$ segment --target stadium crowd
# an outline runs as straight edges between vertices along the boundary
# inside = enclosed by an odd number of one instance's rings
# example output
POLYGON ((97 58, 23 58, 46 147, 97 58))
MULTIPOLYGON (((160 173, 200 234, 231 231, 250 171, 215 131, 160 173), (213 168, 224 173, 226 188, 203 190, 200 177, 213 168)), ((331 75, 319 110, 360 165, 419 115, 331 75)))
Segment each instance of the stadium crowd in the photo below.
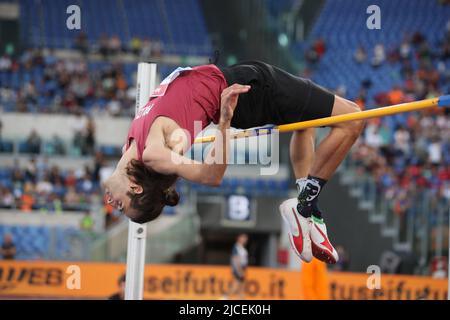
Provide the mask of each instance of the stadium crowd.
MULTIPOLYGON (((360 175, 371 174, 376 184, 376 194, 381 195, 390 205, 390 209, 399 217, 403 227, 408 214, 418 204, 413 201, 419 199, 429 202, 429 207, 433 209, 431 219, 436 221, 437 208, 450 201, 450 121, 448 109, 434 109, 425 111, 399 115, 391 118, 379 118, 368 121, 362 138, 356 146, 351 156, 351 161, 360 175), (432 196, 425 200, 425 194, 432 196)), ((450 71, 447 66, 450 59, 450 20, 441 43, 434 47, 418 32, 404 39, 399 46, 386 54, 382 43, 374 47, 373 59, 369 61, 365 49, 361 47, 357 48, 354 57, 358 64, 369 63, 375 68, 385 63, 401 66, 401 82, 385 92, 377 92, 373 98, 376 106, 385 106, 436 97, 449 92, 450 71)), ((370 78, 362 83, 360 91, 355 99, 361 107, 366 108, 367 92, 370 87, 370 78)))
POLYGON ((59 214, 63 211, 68 211, 89 212, 92 204, 98 203, 103 206, 103 210, 106 215, 106 227, 118 220, 120 213, 102 200, 102 195, 100 184, 104 176, 108 174, 104 156, 100 152, 96 152, 92 166, 86 165, 78 170, 63 170, 57 165, 49 165, 48 158, 41 156, 31 157, 23 167, 17 160, 12 169, 8 170, 10 175, 10 185, 0 184, 0 208, 9 209, 15 209, 25 213, 29 213, 37 209, 40 213, 59 214))
POLYGON ((17 57, 10 56, 6 54, 0 57, 0 74, 3 80, 0 89, 0 109, 21 112, 60 113, 69 114, 90 114, 94 116, 101 113, 106 113, 113 116, 132 116, 135 96, 134 86, 130 83, 133 76, 125 72, 124 65, 120 63, 106 62, 97 63, 91 62, 85 56, 78 58, 57 58, 52 50, 29 49, 17 57))
MULTIPOLYGON (((353 157, 367 170, 373 174, 379 187, 379 191, 384 190, 387 198, 398 198, 394 209, 399 215, 403 212, 408 200, 412 198, 409 194, 417 189, 425 188, 434 190, 438 196, 450 199, 450 122, 448 109, 434 109, 427 111, 407 114, 396 117, 389 124, 388 119, 375 119, 370 121, 367 126, 362 140, 355 150, 353 157)), ((401 64, 401 73, 403 83, 393 87, 390 91, 377 93, 374 98, 378 106, 389 105, 430 98, 444 94, 447 89, 450 73, 445 67, 445 63, 450 59, 450 21, 443 41, 437 50, 433 50, 426 38, 419 33, 415 33, 411 38, 407 38, 390 54, 387 63, 401 64), (419 66, 416 70, 412 68, 414 62, 419 66)), ((365 102, 364 88, 356 99, 363 107, 365 102)))
MULTIPOLYGON (((438 228, 440 223, 448 226, 448 214, 441 214, 447 212, 450 199, 450 113, 448 108, 435 109, 403 114, 390 117, 368 120, 363 134, 354 147, 348 159, 348 164, 362 179, 364 198, 374 201, 377 209, 385 203, 389 211, 399 218, 400 237, 405 240, 408 218, 417 217, 423 205, 430 209, 429 221, 434 228, 438 228)), ((356 65, 355 70, 361 70, 361 74, 365 74, 363 70, 367 70, 366 64, 375 69, 388 65, 393 70, 401 70, 396 75, 399 79, 388 91, 374 92, 370 72, 361 83, 358 92, 348 92, 345 83, 339 84, 335 89, 336 94, 352 99, 363 109, 373 106, 380 107, 437 97, 449 93, 450 87, 450 19, 438 43, 431 43, 424 34, 417 32, 407 33, 397 45, 389 46, 379 42, 370 49, 361 44, 353 49, 353 59, 356 65)), ((313 78, 321 59, 328 53, 326 40, 319 36, 305 51, 306 67, 302 74, 313 78)))
POLYGON ((122 53, 128 53, 145 60, 156 57, 160 57, 163 53, 164 44, 158 39, 142 38, 136 36, 130 39, 129 43, 123 43, 119 36, 115 35, 109 36, 103 33, 95 44, 90 44, 87 35, 82 32, 76 37, 73 47, 84 55, 91 53, 100 53, 104 59, 110 58, 122 53))
MULTIPOLYGON (((29 48, 19 55, 7 50, 0 57, 0 111, 52 113, 72 114, 77 116, 72 127, 73 139, 69 144, 56 135, 50 141, 44 141, 36 130, 32 130, 19 144, 19 153, 32 155, 27 163, 22 167, 17 159, 12 168, 2 168, 3 176, 7 178, 0 181, 0 208, 9 208, 27 212, 34 210, 55 214, 72 210, 88 212, 91 204, 101 195, 100 185, 102 168, 105 168, 105 158, 95 140, 95 116, 102 114, 114 116, 132 116, 134 112, 135 92, 133 74, 124 64, 112 61, 120 54, 131 54, 143 59, 154 57, 160 57, 163 51, 163 44, 158 40, 142 39, 135 37, 127 44, 123 44, 117 36, 102 35, 96 44, 89 43, 85 34, 81 33, 75 40, 73 48, 83 54, 79 58, 60 58, 52 49, 29 48), (77 170, 62 171, 58 166, 49 166, 47 156, 70 154, 93 156, 93 165, 77 170), (103 62, 93 61, 87 54, 98 54, 102 56, 103 62)), ((118 220, 120 213, 109 205, 103 204, 107 226, 118 220)), ((12 152, 5 145, 0 120, 0 152, 12 152)))
POLYGON ((6 109, 11 111, 24 112, 87 114, 96 115, 100 113, 106 113, 113 116, 133 116, 135 95, 133 72, 122 63, 114 62, 119 54, 131 54, 143 60, 160 57, 163 53, 163 45, 161 41, 153 39, 133 37, 129 44, 123 45, 119 37, 102 35, 96 43, 90 44, 85 34, 80 33, 73 43, 74 49, 82 53, 81 57, 75 58, 58 58, 54 50, 35 48, 26 49, 20 56, 6 50, 0 58, 0 109, 6 109), (89 53, 102 55, 102 62, 91 61, 88 56, 89 53))

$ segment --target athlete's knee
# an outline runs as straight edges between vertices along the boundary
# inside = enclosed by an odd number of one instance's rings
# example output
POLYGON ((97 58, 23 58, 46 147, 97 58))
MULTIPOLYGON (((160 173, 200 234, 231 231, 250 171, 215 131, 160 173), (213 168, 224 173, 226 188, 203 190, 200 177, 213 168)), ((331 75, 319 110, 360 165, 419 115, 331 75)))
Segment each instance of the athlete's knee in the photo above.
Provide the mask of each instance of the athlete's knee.
MULTIPOLYGON (((341 128, 343 128, 348 134, 350 137, 354 138, 358 137, 361 133, 364 127, 364 121, 362 120, 356 120, 347 122, 341 124, 341 128)), ((345 102, 349 111, 348 113, 357 113, 362 111, 360 107, 355 103, 351 101, 347 100, 345 102)))

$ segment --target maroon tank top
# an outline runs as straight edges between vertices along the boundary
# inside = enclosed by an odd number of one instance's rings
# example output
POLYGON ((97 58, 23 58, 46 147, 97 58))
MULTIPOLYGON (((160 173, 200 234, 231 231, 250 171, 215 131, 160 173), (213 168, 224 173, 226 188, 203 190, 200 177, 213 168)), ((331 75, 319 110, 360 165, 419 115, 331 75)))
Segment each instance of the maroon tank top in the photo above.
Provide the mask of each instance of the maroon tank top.
MULTIPOLYGON (((194 122, 198 121, 203 130, 210 122, 218 123, 220 116, 220 99, 221 93, 227 86, 223 73, 214 65, 200 66, 184 71, 168 85, 164 95, 150 98, 149 102, 143 107, 132 122, 127 136, 126 149, 130 147, 132 140, 136 141, 138 155, 138 159, 142 161, 142 155, 145 148, 145 143, 151 127, 155 119, 160 116, 164 116, 173 120, 190 135, 190 144, 194 143, 195 135, 200 132, 194 132, 194 122)), ((155 90, 156 93, 161 87, 155 90)))

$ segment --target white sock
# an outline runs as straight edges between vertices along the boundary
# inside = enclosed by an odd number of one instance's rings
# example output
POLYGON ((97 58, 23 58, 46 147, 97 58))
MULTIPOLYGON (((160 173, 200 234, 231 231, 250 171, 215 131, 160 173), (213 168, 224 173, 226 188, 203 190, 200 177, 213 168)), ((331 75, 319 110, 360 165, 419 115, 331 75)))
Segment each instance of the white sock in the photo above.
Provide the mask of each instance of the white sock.
POLYGON ((306 185, 307 180, 308 181, 307 177, 302 178, 296 179, 296 183, 298 194, 300 194, 302 192, 306 185))

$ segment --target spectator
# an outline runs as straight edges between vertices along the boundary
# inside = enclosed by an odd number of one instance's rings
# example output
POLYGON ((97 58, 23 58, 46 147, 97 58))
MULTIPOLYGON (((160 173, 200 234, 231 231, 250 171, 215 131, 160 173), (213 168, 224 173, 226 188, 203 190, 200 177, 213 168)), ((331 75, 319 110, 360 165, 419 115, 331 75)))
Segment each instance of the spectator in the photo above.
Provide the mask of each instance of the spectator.
POLYGON ((152 40, 151 47, 151 55, 154 57, 161 57, 163 53, 163 42, 158 39, 153 41, 152 40))
POLYGON ((367 53, 364 47, 360 45, 357 49, 354 55, 354 57, 355 61, 359 64, 366 62, 367 58, 367 53))
POLYGON ((432 54, 431 49, 428 42, 425 40, 418 44, 417 53, 419 59, 424 60, 428 60, 432 58, 432 54))
POLYGON ((142 47, 141 48, 140 55, 141 59, 149 59, 152 55, 152 44, 150 40, 150 39, 146 38, 142 43, 142 47))
POLYGON ((80 226, 82 230, 87 231, 92 231, 94 226, 94 221, 89 211, 86 211, 82 219, 81 218, 80 226))
POLYGON ((95 155, 94 165, 94 169, 92 174, 92 178, 95 183, 100 183, 100 173, 102 169, 105 165, 105 160, 103 154, 100 152, 96 152, 95 155))
POLYGON ((124 75, 123 75, 120 71, 116 77, 116 87, 119 92, 119 93, 124 94, 124 92, 127 88, 127 83, 124 75))
POLYGON ((312 48, 311 48, 307 50, 306 49, 305 58, 306 60, 310 66, 313 66, 317 64, 319 60, 319 57, 316 51, 312 48))
POLYGON ((12 66, 12 62, 11 58, 7 55, 4 55, 0 57, 0 72, 5 71, 10 71, 12 66))
POLYGON ((358 95, 354 100, 357 105, 362 109, 360 110, 364 110, 366 106, 367 96, 368 95, 367 90, 365 87, 361 87, 359 91, 358 95))
POLYGON ((38 171, 36 161, 37 160, 33 157, 32 156, 27 164, 26 168, 25 169, 25 180, 27 181, 34 182, 32 183, 36 182, 37 178, 38 171))
POLYGON ((122 49, 122 46, 120 38, 116 35, 113 35, 109 40, 108 44, 109 54, 112 55, 116 55, 120 53, 122 49))
POLYGON ((29 48, 23 52, 19 59, 20 60, 20 64, 24 66, 26 69, 30 69, 32 65, 34 52, 33 53, 33 49, 29 48))
POLYGON ((75 172, 72 170, 68 170, 68 172, 65 179, 65 183, 67 187, 75 187, 76 185, 76 179, 75 172))
POLYGON ((402 42, 399 49, 400 58, 403 60, 406 60, 410 58, 411 56, 411 45, 408 39, 405 38, 402 42))
POLYGON ((365 140, 368 146, 375 148, 378 148, 382 146, 383 142, 382 135, 381 137, 379 124, 375 121, 371 121, 366 128, 365 133, 365 140))
POLYGON ((87 37, 85 33, 84 32, 80 32, 82 33, 79 33, 75 40, 75 47, 81 54, 86 55, 87 55, 89 49, 89 45, 87 37))
POLYGON ((53 191, 53 185, 54 184, 50 183, 48 175, 45 177, 40 181, 36 184, 36 192, 44 196, 46 196, 50 195, 53 191))
POLYGON ((12 208, 14 205, 14 197, 10 190, 7 188, 1 185, 0 186, 0 207, 3 208, 12 208))
POLYGON ((313 45, 313 49, 315 52, 318 58, 319 61, 325 53, 326 51, 326 47, 325 42, 323 38, 320 38, 316 40, 313 45))
POLYGON ((403 155, 409 155, 411 147, 410 142, 410 132, 403 127, 401 125, 396 131, 394 135, 394 148, 398 151, 403 155))
POLYGON ((74 133, 73 138, 73 146, 76 148, 77 152, 81 153, 83 151, 84 147, 84 140, 86 125, 86 118, 83 114, 79 113, 77 113, 75 118, 73 122, 72 123, 72 129, 74 133))
POLYGON ((389 104, 399 104, 403 102, 404 102, 404 94, 402 89, 397 85, 396 84, 388 94, 389 104))
POLYGON ((36 170, 37 180, 41 180, 47 176, 48 176, 48 168, 49 170, 48 158, 46 157, 37 157, 39 158, 33 160, 35 160, 35 166, 36 170))
POLYGON ((373 55, 372 62, 372 66, 374 67, 378 67, 382 65, 386 58, 385 49, 383 44, 379 43, 380 44, 375 45, 373 55))
POLYGON ((99 49, 99 53, 104 57, 102 58, 106 59, 109 53, 109 45, 107 36, 104 34, 102 34, 99 39, 99 44, 98 42, 99 49))
POLYGON ((54 54, 54 50, 52 49, 44 49, 43 54, 44 59, 43 63, 46 69, 50 69, 48 68, 49 66, 53 66, 56 64, 57 60, 57 59, 54 54))
POLYGON ((232 250, 231 259, 231 266, 233 278, 233 283, 227 296, 236 295, 241 299, 245 298, 244 297, 244 291, 245 283, 246 269, 248 265, 248 253, 245 247, 248 241, 248 237, 247 234, 240 234, 237 238, 232 250))
POLYGON ((34 82, 33 80, 29 82, 26 82, 23 88, 23 95, 26 102, 33 105, 37 104, 37 96, 38 96, 36 87, 34 82))
POLYGON ((86 98, 90 96, 92 90, 91 86, 91 82, 87 74, 82 74, 80 75, 75 75, 72 80, 69 86, 70 93, 71 92, 72 92, 76 101, 76 105, 82 107, 84 107, 86 98))
POLYGON ((440 165, 442 162, 442 143, 440 139, 436 136, 434 137, 433 137, 431 142, 428 147, 428 159, 432 165, 440 165))
POLYGON ((36 202, 36 199, 34 195, 35 191, 35 187, 33 183, 31 182, 26 182, 24 185, 24 189, 23 193, 20 197, 20 210, 23 212, 31 212, 36 202))
POLYGON ((119 291, 108 298, 108 300, 124 300, 125 298, 125 290, 126 278, 125 274, 124 274, 120 276, 118 280, 118 285, 119 291))
POLYGON ((86 173, 82 179, 81 182, 80 186, 81 192, 88 194, 92 192, 94 188, 93 181, 92 183, 91 175, 88 173, 86 173))
POLYGON ((12 175, 12 179, 13 184, 22 184, 25 180, 24 176, 22 172, 22 170, 19 170, 21 169, 17 167, 13 169, 12 175))
POLYGON ((85 155, 92 155, 94 154, 95 146, 95 123, 92 117, 88 117, 87 119, 85 128, 84 133, 83 150, 82 154, 85 155))
POLYGON ((65 195, 64 199, 64 203, 69 206, 72 207, 79 205, 80 201, 80 197, 78 193, 76 191, 75 187, 71 186, 69 186, 65 195))
POLYGON ((131 51, 135 56, 139 56, 139 53, 140 55, 142 48, 142 44, 143 46, 141 39, 138 37, 133 37, 130 41, 129 47, 131 51))
POLYGON ((37 131, 33 129, 26 140, 26 148, 28 153, 35 154, 39 154, 41 149, 41 138, 37 132, 37 131))
POLYGON ((4 260, 14 260, 16 253, 16 247, 10 234, 5 234, 1 248, 0 247, 1 254, 4 260))
POLYGON ((51 143, 53 151, 54 154, 59 155, 64 155, 66 154, 65 145, 63 141, 58 134, 54 134, 52 138, 51 143))
POLYGON ((108 102, 107 107, 108 113, 112 116, 119 116, 122 108, 121 109, 121 104, 117 99, 113 99, 108 102))
POLYGON ((388 50, 387 59, 391 64, 395 64, 400 61, 400 48, 394 45, 393 47, 392 47, 388 50))

